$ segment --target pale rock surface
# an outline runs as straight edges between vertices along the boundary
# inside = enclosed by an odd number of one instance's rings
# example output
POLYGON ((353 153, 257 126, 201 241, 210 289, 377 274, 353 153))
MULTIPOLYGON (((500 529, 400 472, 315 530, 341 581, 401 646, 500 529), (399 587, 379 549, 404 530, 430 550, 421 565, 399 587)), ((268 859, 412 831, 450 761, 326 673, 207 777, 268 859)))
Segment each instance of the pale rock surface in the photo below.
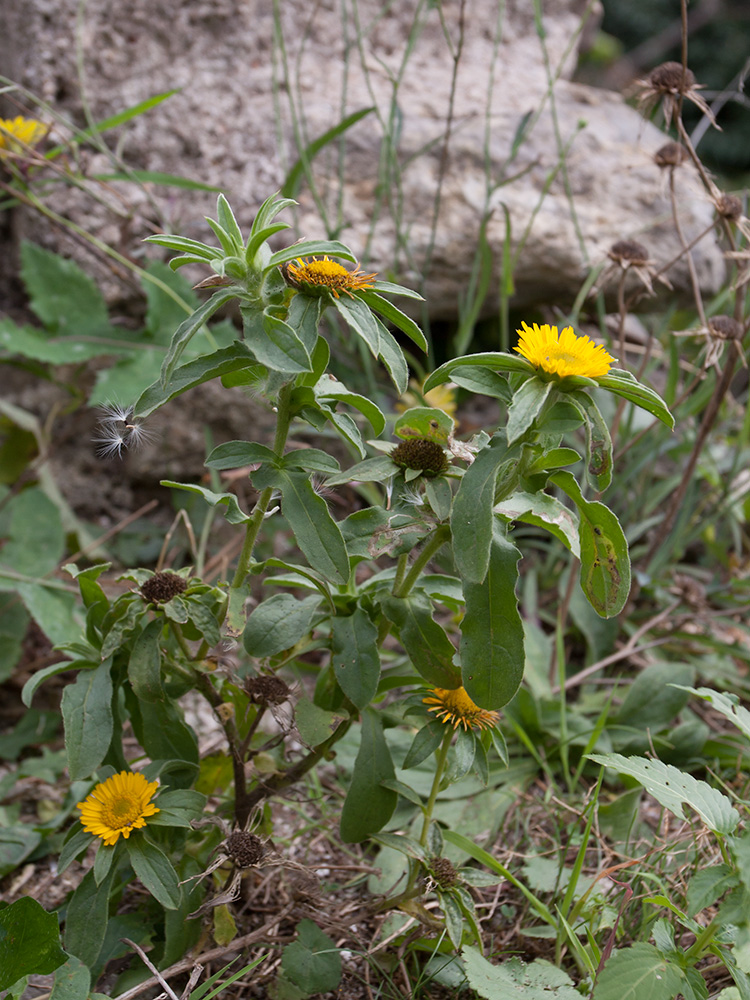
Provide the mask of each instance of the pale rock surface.
MULTIPOLYGON (((376 0, 325 0, 315 3, 284 0, 278 4, 280 32, 275 32, 271 0, 89 0, 77 29, 78 0, 11 0, 0 15, 0 56, 7 73, 82 126, 81 84, 94 119, 101 119, 160 92, 179 87, 181 92, 117 132, 118 150, 131 167, 178 174, 222 187, 246 227, 260 202, 280 186, 302 147, 357 109, 375 105, 376 110, 316 156, 311 167, 318 199, 303 182, 293 231, 284 238, 339 236, 375 271, 423 289, 432 317, 456 317, 459 297, 465 295, 483 217, 488 213, 487 238, 493 261, 493 290, 498 287, 508 211, 515 264, 513 306, 570 305, 591 265, 603 260, 612 241, 632 237, 645 244, 658 265, 680 253, 664 178, 651 157, 666 138, 617 95, 571 82, 584 0, 543 0, 546 51, 556 82, 550 99, 542 45, 535 29, 530 0, 470 0, 443 5, 444 25, 435 6, 413 0, 388 5, 376 0), (532 114, 526 137, 509 163, 514 136, 528 112, 532 114), (75 61, 76 36, 81 44, 85 76, 79 81, 75 61), (384 156, 386 136, 396 144, 396 157, 384 156), (564 169, 556 171, 561 143, 567 150, 564 169), (433 229, 437 190, 440 210, 433 229), (450 135, 445 139, 453 94, 450 135)), ((165 224, 190 237, 209 237, 203 216, 212 212, 214 195, 158 186, 145 193, 130 185, 114 184, 110 211, 71 188, 51 195, 51 204, 126 254, 143 255, 140 238, 165 224)), ((712 210, 690 166, 679 170, 678 201, 687 241, 711 224, 712 210)), ((91 256, 70 238, 26 213, 17 222, 14 237, 27 236, 91 263, 91 256)), ((726 274, 720 248, 712 234, 692 251, 704 294, 716 292, 726 274)), ((668 275, 683 300, 691 299, 687 269, 683 260, 668 275)), ((88 164, 90 173, 112 170, 101 154, 88 164)), ((494 290, 484 312, 497 311, 494 290)), ((108 270, 99 268, 99 278, 112 281, 108 270)))

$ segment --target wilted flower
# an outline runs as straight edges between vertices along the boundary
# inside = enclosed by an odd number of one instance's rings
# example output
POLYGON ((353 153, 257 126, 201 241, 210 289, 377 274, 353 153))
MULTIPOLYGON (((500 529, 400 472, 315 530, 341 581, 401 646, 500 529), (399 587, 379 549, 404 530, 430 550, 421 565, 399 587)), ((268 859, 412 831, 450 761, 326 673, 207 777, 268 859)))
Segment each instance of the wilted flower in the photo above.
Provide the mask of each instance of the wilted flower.
POLYGON ((142 774, 122 771, 95 786, 85 800, 76 805, 81 812, 81 822, 84 830, 100 838, 106 846, 113 846, 120 836, 127 840, 132 831, 146 826, 146 819, 160 811, 150 800, 158 788, 158 782, 148 782, 142 774))
POLYGON ((745 333, 744 326, 732 317, 727 315, 717 315, 707 318, 707 325, 693 330, 675 332, 674 336, 682 337, 701 336, 706 338, 707 344, 705 362, 705 369, 712 365, 718 368, 725 344, 734 340, 738 348, 743 365, 747 367, 741 343, 745 333))
POLYGON ((676 114, 681 97, 689 100, 703 112, 717 129, 719 128, 712 112, 705 100, 698 92, 702 88, 696 81, 693 72, 678 62, 668 61, 655 68, 646 79, 636 81, 635 86, 638 92, 638 106, 649 110, 661 101, 667 128, 676 114))
POLYGON ((661 168, 673 168, 679 166, 690 157, 684 146, 676 142, 669 142, 659 148, 654 155, 654 162, 661 168))
POLYGON ((167 571, 160 571, 145 580, 140 589, 141 595, 146 602, 156 604, 165 604, 178 594, 184 592, 188 585, 186 580, 180 575, 167 571))
POLYGON ((338 298, 341 292, 352 297, 352 292, 373 287, 372 280, 376 277, 376 273, 364 274, 358 266, 354 271, 350 271, 340 264, 324 256, 322 260, 317 258, 306 260, 299 258, 281 266, 282 273, 287 283, 301 292, 317 296, 329 293, 338 298))
POLYGON ((539 370, 560 378, 568 376, 581 376, 593 378, 606 375, 615 359, 610 356, 602 345, 597 345, 586 335, 576 337, 572 327, 566 327, 559 334, 556 326, 534 324, 530 327, 523 321, 519 336, 519 343, 514 349, 539 370))
POLYGON ((497 724, 499 717, 499 712, 482 709, 473 702, 463 687, 453 689, 433 688, 429 696, 422 699, 424 704, 430 706, 427 711, 436 713, 437 719, 447 725, 451 725, 455 731, 461 724, 465 731, 469 729, 487 729, 492 728, 497 724))

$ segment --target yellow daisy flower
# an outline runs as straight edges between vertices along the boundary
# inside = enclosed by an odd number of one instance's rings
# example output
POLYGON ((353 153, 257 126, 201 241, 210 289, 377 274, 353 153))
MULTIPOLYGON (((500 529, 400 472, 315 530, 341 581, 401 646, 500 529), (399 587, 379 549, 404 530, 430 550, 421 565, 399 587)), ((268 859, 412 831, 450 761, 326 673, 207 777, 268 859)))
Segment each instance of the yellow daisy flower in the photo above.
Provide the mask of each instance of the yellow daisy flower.
POLYGON ((32 146, 39 142, 46 134, 47 128, 44 124, 34 119, 28 119, 18 115, 15 119, 0 119, 0 157, 4 155, 3 149, 21 153, 25 147, 32 146))
POLYGON ((132 831, 144 827, 147 818, 160 811, 150 800, 158 788, 158 782, 149 782, 142 774, 123 771, 96 785, 85 801, 76 804, 81 813, 81 822, 84 830, 101 839, 105 845, 113 846, 121 835, 127 840, 132 831))
POLYGON ((609 355, 602 345, 597 345, 587 336, 575 336, 572 327, 566 327, 559 334, 556 326, 534 324, 531 328, 523 321, 522 329, 517 331, 519 335, 519 343, 514 349, 536 367, 549 374, 562 378, 569 376, 581 376, 593 378, 606 375, 615 359, 609 355))
POLYGON ((473 729, 488 729, 495 726, 499 718, 499 712, 481 709, 472 701, 463 687, 451 690, 436 688, 432 689, 431 695, 423 699, 423 703, 432 707, 427 708, 429 712, 435 712, 438 720, 457 729, 459 725, 463 725, 464 730, 473 729))
POLYGON ((282 266, 282 271, 288 283, 299 290, 317 296, 329 291, 338 299, 340 291, 352 297, 352 291, 368 289, 373 287, 372 280, 377 274, 364 274, 358 266, 353 272, 348 270, 343 266, 325 256, 321 259, 315 258, 307 260, 299 258, 282 266))

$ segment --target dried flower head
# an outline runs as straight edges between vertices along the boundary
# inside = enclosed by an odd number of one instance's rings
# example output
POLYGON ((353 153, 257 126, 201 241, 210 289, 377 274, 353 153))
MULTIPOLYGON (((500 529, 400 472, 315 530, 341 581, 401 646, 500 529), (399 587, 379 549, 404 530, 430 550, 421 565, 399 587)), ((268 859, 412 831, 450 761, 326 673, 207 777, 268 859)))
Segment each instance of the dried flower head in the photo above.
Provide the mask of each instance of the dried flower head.
POLYGON ((276 676, 261 675, 246 678, 245 689, 251 703, 263 705, 279 705, 288 700, 290 695, 290 688, 282 679, 276 676))
POLYGON ((13 119, 0 119, 0 159, 9 154, 22 154, 42 140, 48 130, 44 124, 34 119, 27 119, 20 115, 13 119))
POLYGON ((608 252, 609 258, 625 267, 633 265, 645 265, 650 263, 648 251, 644 245, 636 241, 627 239, 616 241, 610 248, 608 252))
POLYGON ((106 404, 101 407, 102 413, 97 435, 93 439, 97 446, 97 454, 103 458, 121 457, 123 451, 128 448, 137 449, 153 439, 151 433, 140 421, 133 418, 133 407, 122 407, 115 404, 106 404))
POLYGON ((741 199, 734 195, 725 193, 719 195, 716 199, 715 204, 716 210, 719 215, 731 222, 738 222, 743 214, 743 207, 741 199))
POLYGON ((680 143, 674 142, 669 142, 659 148, 654 155, 654 161, 660 168, 675 167, 679 166, 689 158, 688 152, 680 143))
POLYGON ((80 810, 83 829, 99 838, 108 846, 114 845, 120 836, 127 840, 132 831, 144 827, 147 819, 160 811, 150 800, 158 788, 158 782, 149 782, 142 774, 123 771, 96 785, 83 802, 79 802, 76 807, 80 810))
POLYGON ((610 356, 602 345, 597 345, 586 335, 576 337, 572 327, 567 327, 558 333, 557 327, 545 324, 541 326, 535 323, 530 327, 523 321, 522 329, 517 331, 519 338, 518 344, 514 349, 539 370, 559 378, 570 376, 581 376, 593 378, 607 374, 614 359, 610 356))
POLYGON ((255 834, 242 830, 235 830, 226 839, 223 846, 223 851, 227 856, 237 867, 242 869, 259 865, 265 856, 266 850, 264 842, 255 834))
POLYGON ((424 438, 412 438, 399 443, 390 454, 391 460, 400 467, 418 471, 429 477, 434 477, 446 471, 448 462, 443 449, 437 442, 424 438))
POLYGON ((707 325, 700 328, 675 332, 673 336, 682 337, 706 337, 706 352, 703 366, 704 370, 712 366, 719 368, 722 355, 727 342, 733 341, 737 344, 742 362, 746 366, 744 354, 741 343, 745 333, 743 325, 731 316, 722 314, 707 318, 707 325))
POLYGON ((429 871, 436 886, 443 890, 451 888, 456 885, 461 881, 461 877, 449 859, 444 857, 430 857, 428 860, 429 871))
POLYGON ((712 112, 705 100, 698 92, 702 88, 697 82, 692 71, 678 62, 668 61, 655 68, 646 79, 636 81, 635 87, 638 94, 638 103, 641 108, 649 110, 657 104, 661 103, 667 128, 677 113, 681 98, 687 99, 697 106, 709 119, 715 127, 719 128, 712 112))
POLYGON ((315 258, 308 260, 297 258, 295 262, 290 262, 281 266, 281 272, 287 284, 306 294, 317 296, 332 294, 337 299, 342 292, 352 297, 353 292, 373 287, 372 282, 376 274, 364 274, 358 265, 354 271, 350 271, 340 264, 324 255, 323 259, 315 258))
POLYGON ((641 243, 635 240, 623 239, 614 242, 606 253, 611 263, 601 273, 595 287, 601 288, 614 278, 623 281, 626 275, 632 273, 637 277, 645 289, 650 295, 654 294, 652 279, 655 277, 669 288, 671 285, 667 278, 655 270, 655 262, 649 258, 648 249, 641 243))
POLYGON ((457 729, 460 724, 465 730, 472 729, 489 729, 495 726, 499 718, 499 712, 481 709, 472 700, 463 687, 453 689, 446 689, 434 688, 428 696, 422 699, 424 704, 430 706, 427 711, 436 713, 438 720, 457 729))
POLYGON ((188 585, 185 579, 177 574, 167 571, 159 571, 142 583, 140 590, 142 597, 147 603, 160 604, 166 603, 178 594, 184 592, 188 585))

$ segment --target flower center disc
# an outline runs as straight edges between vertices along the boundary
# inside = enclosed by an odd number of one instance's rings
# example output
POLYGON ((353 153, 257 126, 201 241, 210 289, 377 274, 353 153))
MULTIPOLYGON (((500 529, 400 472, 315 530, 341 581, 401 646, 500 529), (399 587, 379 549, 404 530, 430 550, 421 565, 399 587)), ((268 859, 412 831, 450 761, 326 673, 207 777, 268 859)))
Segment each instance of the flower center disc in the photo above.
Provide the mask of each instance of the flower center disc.
POLYGON ((102 805, 101 816, 103 822, 113 829, 120 829, 130 825, 138 819, 141 813, 141 808, 139 803, 129 799, 118 799, 113 802, 107 803, 102 805))

